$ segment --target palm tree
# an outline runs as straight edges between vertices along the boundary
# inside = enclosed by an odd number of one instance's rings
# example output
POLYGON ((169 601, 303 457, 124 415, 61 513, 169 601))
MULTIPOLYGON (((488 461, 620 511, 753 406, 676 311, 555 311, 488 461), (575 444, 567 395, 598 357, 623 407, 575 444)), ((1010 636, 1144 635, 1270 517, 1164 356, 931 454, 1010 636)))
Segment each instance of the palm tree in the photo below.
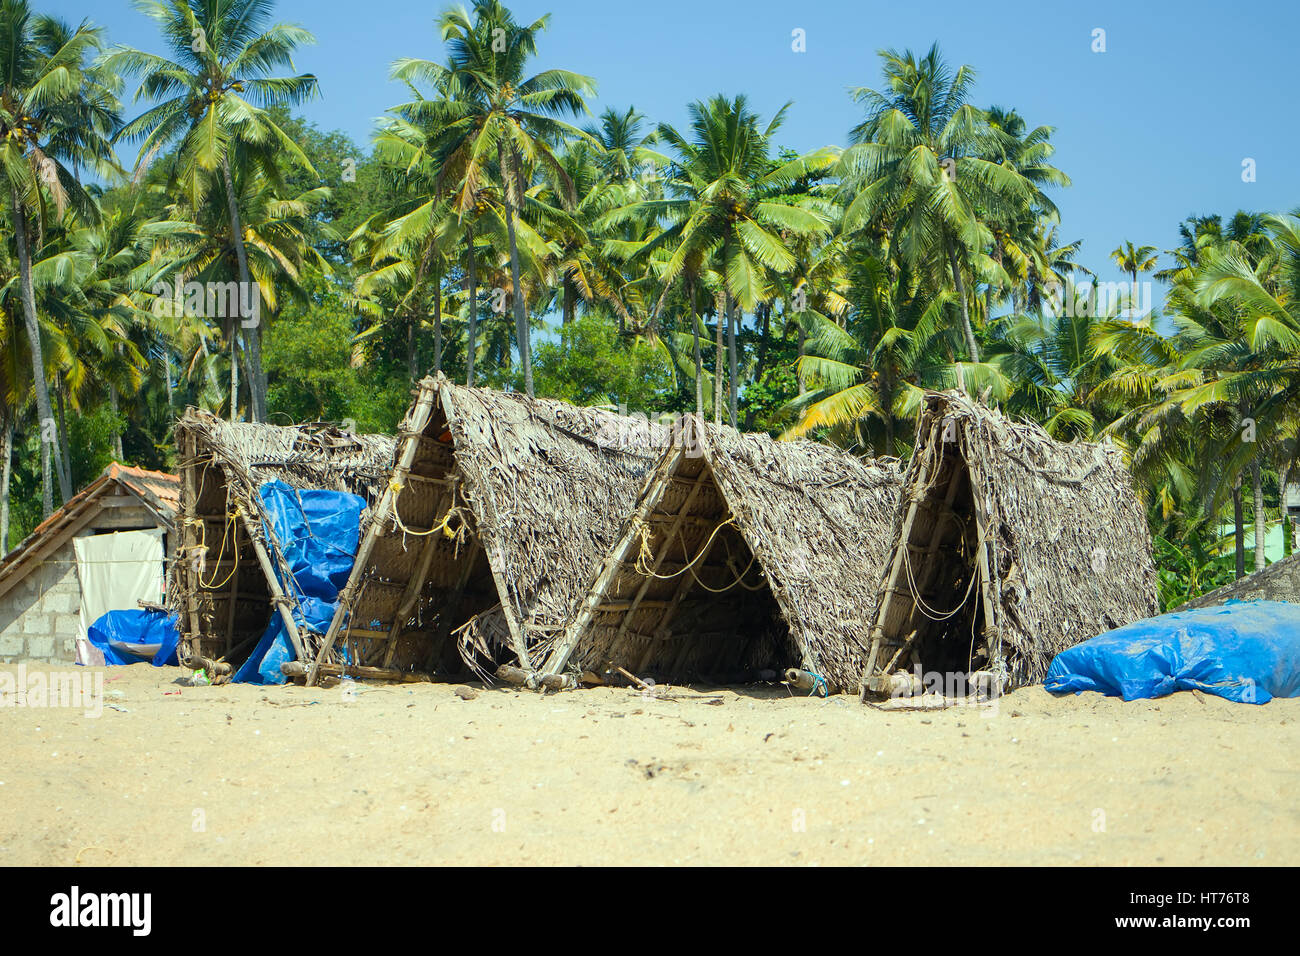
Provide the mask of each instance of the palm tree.
POLYGON ((41 432, 43 513, 47 516, 53 511, 51 454, 64 501, 72 495, 70 472, 60 448, 57 424, 52 413, 32 276, 32 223, 42 233, 48 193, 61 217, 65 205, 88 223, 96 220, 97 208, 65 163, 105 165, 110 151, 100 132, 116 124, 115 101, 101 75, 86 66, 87 55, 101 46, 102 32, 84 22, 75 29, 52 17, 32 14, 27 0, 0 0, 0 179, 8 194, 18 266, 22 310, 32 365, 36 407, 41 432))
POLYGON ((849 234, 867 225, 889 235, 893 254, 916 270, 937 276, 947 270, 957 299, 963 336, 970 362, 980 362, 980 351, 971 320, 963 265, 994 245, 989 223, 1014 223, 1035 208, 1052 208, 1039 186, 1069 182, 1039 156, 1023 171, 1006 158, 1016 153, 1013 139, 989 123, 985 114, 968 102, 976 73, 964 64, 955 73, 944 63, 936 44, 923 58, 909 52, 881 51, 886 84, 883 93, 866 87, 853 90, 854 99, 866 105, 867 118, 851 131, 853 143, 844 153, 841 168, 848 203, 842 227, 849 234))
MULTIPOLYGON (((646 254, 668 247, 673 253, 660 274, 665 296, 676 278, 700 276, 708 259, 716 255, 722 282, 722 304, 716 344, 715 384, 721 386, 723 325, 727 330, 728 408, 731 425, 737 425, 738 371, 736 305, 745 312, 770 299, 774 276, 789 272, 796 264, 787 238, 828 235, 830 228, 824 216, 804 197, 783 196, 784 189, 815 171, 828 169, 838 157, 832 150, 822 150, 778 164, 770 156, 770 138, 781 125, 788 103, 763 127, 743 95, 730 99, 719 95, 690 105, 691 138, 667 124, 659 126, 659 136, 676 154, 669 170, 665 198, 642 201, 611 214, 611 223, 649 214, 663 223, 663 229, 643 247, 646 254)), ((715 416, 720 414, 722 402, 715 398, 715 416)))
MULTIPOLYGON (((136 6, 157 23, 171 58, 120 46, 110 53, 104 65, 121 74, 142 76, 137 96, 161 101, 118 131, 118 139, 141 142, 137 165, 145 165, 167 146, 178 144, 171 179, 185 183, 192 208, 201 205, 201 195, 217 188, 213 177, 220 173, 243 290, 253 289, 235 183, 236 173, 257 171, 275 185, 281 182, 276 160, 281 152, 312 173, 310 160, 267 111, 270 106, 299 104, 317 94, 317 80, 312 74, 283 77, 271 75, 280 69, 294 69, 292 57, 297 48, 315 39, 300 26, 269 22, 275 0, 136 0, 136 6)), ((246 334, 251 419, 259 422, 265 418, 266 384, 261 361, 261 327, 246 334)), ((238 326, 232 326, 231 336, 239 335, 238 326)))
POLYGON ((1110 257, 1119 269, 1131 276, 1133 296, 1137 298, 1138 274, 1153 271, 1158 262, 1156 247, 1147 245, 1136 246, 1129 240, 1122 245, 1111 252, 1110 257))
POLYGON ((527 76, 529 61, 537 54, 536 37, 549 23, 545 16, 524 27, 516 22, 511 12, 496 0, 476 0, 472 15, 462 8, 449 10, 439 18, 440 33, 451 54, 447 66, 423 59, 403 59, 394 64, 393 76, 413 86, 423 82, 450 93, 429 112, 441 117, 439 140, 444 179, 457 184, 454 207, 459 216, 470 212, 482 201, 481 190, 492 175, 491 162, 494 157, 509 245, 513 311, 526 393, 533 395, 530 336, 518 248, 518 214, 535 168, 547 166, 562 185, 561 193, 569 207, 576 203, 576 194, 553 150, 564 139, 587 135, 559 118, 588 112, 583 96, 595 91, 594 79, 558 68, 527 76))

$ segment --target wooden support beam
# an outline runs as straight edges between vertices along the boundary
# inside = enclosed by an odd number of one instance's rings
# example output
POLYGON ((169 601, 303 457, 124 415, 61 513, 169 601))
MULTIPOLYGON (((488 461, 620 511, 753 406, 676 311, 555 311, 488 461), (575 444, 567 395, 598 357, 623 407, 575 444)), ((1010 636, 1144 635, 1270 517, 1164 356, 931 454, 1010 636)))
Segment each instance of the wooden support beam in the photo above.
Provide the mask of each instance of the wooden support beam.
POLYGON ((396 506, 398 490, 408 475, 419 446, 419 441, 431 418, 435 395, 434 390, 422 388, 407 420, 403 422, 403 430, 406 434, 394 470, 392 480, 384 493, 358 550, 347 584, 340 592, 338 606, 325 635, 320 648, 306 675, 306 686, 314 686, 323 663, 331 652, 344 621, 348 620, 360 593, 360 585, 367 571, 371 553, 384 525, 396 506))
POLYGON ((277 607, 285 623, 287 634, 297 659, 301 660, 304 655, 304 646, 290 606, 294 602, 282 591, 269 554, 265 546, 255 533, 252 523, 252 517, 240 510, 240 515, 247 536, 254 549, 266 580, 272 603, 277 607))
MULTIPOLYGON (((861 689, 862 700, 866 700, 868 690, 879 690, 875 667, 887 643, 884 634, 884 628, 893 598, 898 591, 898 584, 902 574, 906 551, 902 544, 910 540, 910 533, 918 512, 920 500, 913 496, 909 502, 891 558, 887 575, 882 586, 872 629, 872 640, 861 689)), ((928 454, 921 459, 916 480, 909 485, 914 488, 928 489, 932 457, 935 453, 931 444, 928 454)), ((913 454, 923 453, 919 447, 913 454)), ((942 461, 942 452, 938 455, 942 461)), ((904 491, 909 489, 905 484, 904 491)))
POLYGON ((647 480, 642 501, 620 541, 606 557, 580 608, 568 624, 541 671, 543 675, 559 674, 590 625, 612 582, 639 541, 639 529, 658 506, 670 485, 670 480, 686 452, 679 445, 663 462, 647 480))
MULTIPOLYGON (((382 667, 390 667, 398 645, 397 639, 400 635, 407 619, 416 607, 439 543, 440 534, 431 534, 425 540, 416 564, 392 621, 387 637, 390 641, 385 654, 382 667)), ((449 490, 439 501, 435 511, 435 518, 441 509, 442 498, 446 498, 449 511, 454 503, 454 489, 449 486, 449 490)))
POLYGON ((653 575, 657 573, 672 546, 674 537, 681 526, 682 520, 688 515, 700 491, 713 477, 707 462, 702 460, 702 466, 693 486, 688 494, 661 542, 652 564, 633 598, 631 606, 626 613, 614 638, 615 644, 622 638, 630 624, 632 616, 638 608, 655 579, 653 575))

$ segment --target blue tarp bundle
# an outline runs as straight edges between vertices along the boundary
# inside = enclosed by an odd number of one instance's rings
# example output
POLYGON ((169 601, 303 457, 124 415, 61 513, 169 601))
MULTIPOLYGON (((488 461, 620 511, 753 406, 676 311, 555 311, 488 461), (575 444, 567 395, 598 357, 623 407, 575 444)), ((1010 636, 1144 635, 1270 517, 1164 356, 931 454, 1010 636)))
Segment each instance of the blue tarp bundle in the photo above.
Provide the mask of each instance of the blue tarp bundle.
POLYGON ((1263 704, 1275 697, 1300 697, 1300 605, 1283 602, 1259 601, 1247 602, 1231 601, 1224 605, 1171 613, 1136 622, 1111 631, 1061 652, 1051 664, 1044 685, 1052 693, 1092 690, 1127 700, 1161 697, 1179 690, 1198 690, 1234 701, 1263 704))
MULTIPOLYGON (((299 602, 293 612, 297 627, 322 633, 327 629, 337 607, 338 594, 351 573, 360 539, 360 517, 366 503, 361 497, 346 493, 321 490, 297 491, 280 480, 264 483, 258 490, 266 518, 292 573, 292 582, 279 581, 281 587, 299 602)), ((285 682, 279 665, 294 658, 282 615, 276 611, 256 648, 231 680, 237 682, 281 684, 285 682)))
POLYGON ((124 665, 149 661, 155 666, 177 666, 177 647, 180 637, 176 624, 176 617, 160 610, 140 609, 110 610, 94 621, 87 629, 87 640, 103 653, 106 665, 124 665))

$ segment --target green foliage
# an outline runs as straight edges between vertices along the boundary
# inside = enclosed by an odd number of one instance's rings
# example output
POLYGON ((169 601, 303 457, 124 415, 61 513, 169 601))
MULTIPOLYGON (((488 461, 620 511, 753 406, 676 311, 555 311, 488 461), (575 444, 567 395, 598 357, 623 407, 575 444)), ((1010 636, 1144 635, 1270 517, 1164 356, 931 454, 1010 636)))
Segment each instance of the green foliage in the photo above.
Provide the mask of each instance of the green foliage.
POLYGON ((409 404, 409 385, 400 377, 385 373, 387 369, 354 365, 352 343, 355 331, 351 314, 347 311, 342 293, 325 279, 316 279, 307 306, 293 305, 269 324, 265 338, 270 421, 283 423, 354 420, 356 429, 363 432, 393 432, 409 404))
POLYGON ((593 317, 582 317, 569 325, 561 341, 545 342, 537 348, 534 372, 539 393, 584 406, 597 405, 622 406, 631 411, 656 412, 662 408, 663 398, 674 390, 673 371, 663 353, 645 342, 622 337, 607 323, 593 317))

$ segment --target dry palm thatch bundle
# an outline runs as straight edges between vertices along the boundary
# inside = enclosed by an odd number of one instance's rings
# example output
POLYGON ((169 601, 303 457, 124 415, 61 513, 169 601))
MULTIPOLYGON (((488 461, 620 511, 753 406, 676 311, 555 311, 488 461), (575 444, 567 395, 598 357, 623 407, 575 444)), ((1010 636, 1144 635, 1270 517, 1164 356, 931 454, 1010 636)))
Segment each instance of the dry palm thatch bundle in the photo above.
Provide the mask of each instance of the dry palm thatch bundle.
POLYGON ((856 688, 867 657, 869 632, 901 482, 897 460, 863 461, 837 449, 805 441, 777 442, 764 435, 748 435, 692 421, 650 476, 637 506, 543 672, 557 675, 569 664, 600 674, 609 666, 668 681, 700 679, 729 683, 769 677, 794 666, 823 678, 822 689, 856 688))
POLYGON ((342 592, 339 610, 307 680, 342 667, 343 660, 371 662, 393 676, 415 670, 457 670, 463 661, 478 670, 508 654, 528 670, 575 609, 593 572, 615 541, 620 521, 632 509, 644 478, 670 440, 669 430, 648 422, 560 402, 455 385, 441 376, 423 380, 403 424, 390 486, 361 545, 352 578, 342 592))
MULTIPOLYGON (((321 489, 355 493, 373 505, 386 486, 396 443, 393 437, 350 434, 326 423, 291 426, 230 422, 191 407, 176 425, 176 438, 181 460, 181 541, 168 590, 171 608, 179 612, 186 660, 223 660, 236 667, 265 630, 276 607, 290 620, 295 598, 284 593, 277 580, 293 579, 280 545, 262 519, 258 490, 264 482, 278 479, 298 490, 321 489)), ((312 640, 293 625, 289 632, 295 645, 312 640)))
POLYGON ((1225 604, 1229 600, 1253 601, 1258 600, 1281 601, 1300 603, 1300 554, 1294 554, 1257 571, 1194 598, 1177 609, 1181 610, 1225 604))
POLYGON ((918 667, 928 674, 993 676, 1003 687, 1039 682, 1057 652, 1102 632, 1157 613, 1156 580, 1147 521, 1119 452, 1108 445, 1057 442, 1036 425, 1014 423, 958 392, 927 393, 892 537, 894 542, 873 627, 871 660, 864 678, 864 692, 888 693, 893 672, 918 667))

